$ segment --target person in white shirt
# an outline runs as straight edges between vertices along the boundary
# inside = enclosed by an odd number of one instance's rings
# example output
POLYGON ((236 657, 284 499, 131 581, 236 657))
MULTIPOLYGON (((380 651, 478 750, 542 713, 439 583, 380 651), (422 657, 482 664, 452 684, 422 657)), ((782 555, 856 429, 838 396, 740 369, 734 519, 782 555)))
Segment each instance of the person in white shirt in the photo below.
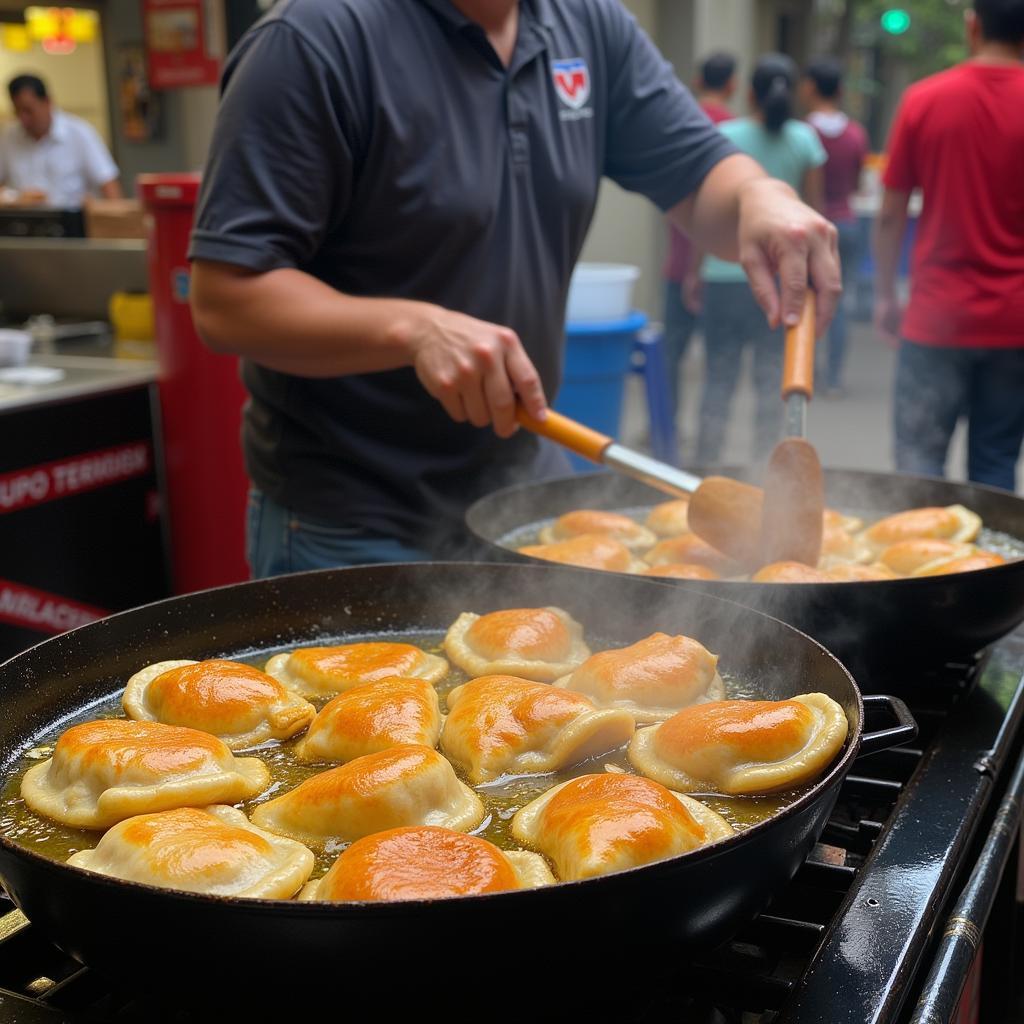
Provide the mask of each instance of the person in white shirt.
POLYGON ((80 208, 89 197, 118 198, 122 196, 117 166, 96 130, 84 120, 55 108, 43 80, 33 75, 20 75, 9 81, 8 90, 17 120, 0 137, 0 184, 13 191, 16 201, 37 203, 56 208, 80 208))

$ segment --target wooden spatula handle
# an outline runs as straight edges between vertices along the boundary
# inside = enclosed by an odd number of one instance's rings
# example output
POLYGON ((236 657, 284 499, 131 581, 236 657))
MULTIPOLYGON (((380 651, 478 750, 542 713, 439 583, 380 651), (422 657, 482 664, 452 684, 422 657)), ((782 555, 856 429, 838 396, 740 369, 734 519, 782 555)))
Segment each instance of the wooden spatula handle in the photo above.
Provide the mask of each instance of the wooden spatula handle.
POLYGON ((784 362, 781 394, 784 400, 794 394, 801 394, 809 399, 813 397, 815 356, 815 328, 816 306, 814 293, 808 289, 800 320, 795 326, 786 329, 784 362))
POLYGON ((613 439, 561 414, 549 409, 545 421, 539 421, 530 416, 522 406, 518 404, 516 413, 518 422, 531 432, 547 438, 564 447, 596 463, 600 463, 603 451, 613 443, 613 439))

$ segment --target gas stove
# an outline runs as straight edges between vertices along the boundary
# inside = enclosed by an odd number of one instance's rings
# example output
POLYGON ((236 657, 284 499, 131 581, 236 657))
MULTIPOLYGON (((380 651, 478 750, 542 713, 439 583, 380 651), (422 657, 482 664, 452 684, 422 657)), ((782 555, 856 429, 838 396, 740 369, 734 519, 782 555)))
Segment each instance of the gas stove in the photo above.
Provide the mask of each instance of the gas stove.
MULTIPOLYGON (((691 961, 665 951, 633 985, 602 993, 593 1020, 719 1024, 1004 1024, 1017 1020, 1021 986, 1014 961, 1021 798, 1024 793, 1024 627, 974 661, 895 680, 860 680, 865 692, 896 692, 906 700, 921 727, 916 743, 859 759, 843 784, 839 800, 820 841, 790 884, 727 945, 691 961)), ((204 1013, 173 1007, 167 992, 149 999, 132 996, 60 952, 7 901, 0 905, 0 1021, 203 1022, 204 1013)))

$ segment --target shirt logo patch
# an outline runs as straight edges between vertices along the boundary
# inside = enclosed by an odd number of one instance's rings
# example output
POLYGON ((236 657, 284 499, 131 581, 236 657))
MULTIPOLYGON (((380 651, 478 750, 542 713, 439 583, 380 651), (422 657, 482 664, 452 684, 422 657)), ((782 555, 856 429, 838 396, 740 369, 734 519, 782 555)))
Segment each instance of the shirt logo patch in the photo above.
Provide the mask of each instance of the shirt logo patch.
POLYGON ((552 74, 556 92, 562 103, 573 111, 581 111, 590 97, 591 84, 589 70, 585 60, 580 57, 552 61, 552 74))

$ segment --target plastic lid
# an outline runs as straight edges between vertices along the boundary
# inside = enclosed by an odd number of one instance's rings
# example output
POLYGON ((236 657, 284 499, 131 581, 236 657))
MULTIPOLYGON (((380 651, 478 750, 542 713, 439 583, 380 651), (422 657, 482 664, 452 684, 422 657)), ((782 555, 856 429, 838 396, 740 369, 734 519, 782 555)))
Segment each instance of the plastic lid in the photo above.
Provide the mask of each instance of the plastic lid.
POLYGON ((576 338, 612 334, 636 334, 648 325, 648 318, 646 314, 640 311, 634 311, 624 318, 611 320, 589 321, 571 321, 566 323, 565 332, 567 336, 576 338))
POLYGON ((198 172, 176 172, 172 173, 141 174, 136 179, 137 191, 142 201, 148 207, 187 206, 192 207, 196 203, 201 176, 198 172))

